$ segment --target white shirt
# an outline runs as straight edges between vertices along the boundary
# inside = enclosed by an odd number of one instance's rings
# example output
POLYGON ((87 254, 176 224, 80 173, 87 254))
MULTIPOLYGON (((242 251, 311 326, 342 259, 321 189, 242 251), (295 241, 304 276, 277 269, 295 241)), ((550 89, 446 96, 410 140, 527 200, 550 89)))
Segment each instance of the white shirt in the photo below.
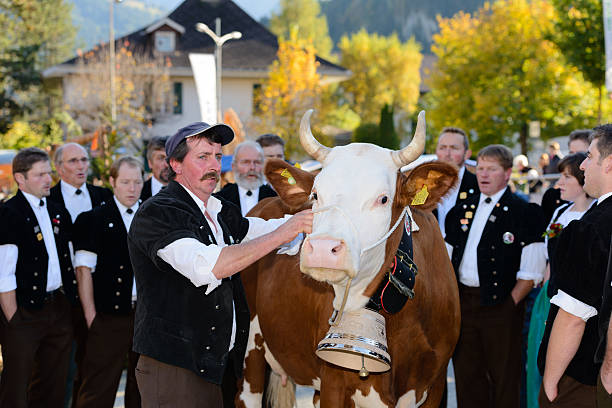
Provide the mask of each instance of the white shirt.
POLYGON ((85 183, 77 188, 61 180, 60 182, 60 186, 65 206, 71 216, 72 222, 74 223, 78 215, 83 212, 88 211, 92 209, 92 202, 87 188, 85 183), (76 194, 77 189, 81 189, 81 194, 76 194))
MULTIPOLYGON (((46 198, 42 198, 44 205, 40 206, 41 199, 22 191, 23 194, 32 208, 38 222, 48 256, 47 280, 46 291, 50 292, 57 289, 62 285, 60 265, 51 222, 47 208, 46 198)), ((11 244, 0 245, 0 257, 3 261, 0 264, 0 293, 8 292, 16 289, 17 285, 15 276, 18 257, 18 249, 17 245, 11 244)), ((36 232, 32 231, 33 235, 36 232)))
POLYGON ((457 183, 452 187, 444 198, 439 202, 437 206, 438 216, 438 221, 443 239, 445 236, 445 219, 449 211, 455 206, 459 192, 459 188, 461 184, 465 171, 465 166, 462 166, 459 170, 457 183))
MULTIPOLYGON (((557 293, 551 298, 550 303, 555 305, 569 313, 581 319, 585 322, 592 317, 598 315, 597 309, 573 297, 559 289, 557 293)), ((612 196, 612 192, 609 192, 599 197, 597 201, 597 205, 600 205, 603 201, 612 196)))
MULTIPOLYGON (((205 294, 209 294, 221 284, 222 280, 216 278, 212 271, 225 244, 221 227, 218 222, 217 217, 222 207, 221 201, 211 195, 206 204, 189 190, 183 186, 205 216, 210 228, 213 232, 217 245, 206 245, 193 238, 181 238, 158 250, 157 255, 163 260, 169 264, 177 271, 187 277, 197 287, 208 285, 205 294), (210 218, 206 216, 207 212, 210 218)), ((286 216, 282 219, 265 220, 248 216, 249 228, 243 242, 273 231, 285 222, 292 216, 286 216)), ((230 341, 229 350, 234 346, 236 330, 235 308, 233 314, 232 332, 230 341)))
POLYGON ((152 196, 155 196, 165 185, 163 184, 153 176, 151 178, 151 190, 152 196))
POLYGON ((241 211, 243 218, 259 201, 259 187, 254 190, 248 190, 238 185, 238 190, 240 202, 241 211), (251 191, 252 195, 248 196, 246 192, 251 191))
MULTIPOLYGON (((469 233, 464 252, 462 261, 459 267, 459 281, 466 286, 476 287, 480 286, 478 271, 477 249, 484 229, 493 209, 506 190, 507 187, 490 196, 491 200, 490 204, 485 202, 487 196, 481 192, 479 204, 473 217, 474 217, 469 233)), ((535 256, 535 254, 540 253, 545 244, 541 242, 536 242, 525 246, 522 250, 519 270, 516 275, 517 279, 534 281, 534 285, 537 285, 543 278, 546 266, 546 258, 535 256)))
MULTIPOLYGON (((74 265, 75 269, 81 266, 87 267, 91 269, 90 273, 94 273, 97 262, 97 254, 93 252, 85 250, 78 250, 75 254, 75 258, 74 265)), ((121 215, 127 233, 128 232, 135 214, 139 206, 138 200, 132 207, 128 207, 133 211, 131 215, 127 212, 128 208, 119 202, 116 196, 112 196, 121 215)), ((134 279, 132 289, 132 300, 136 300, 137 296, 135 278, 134 279)))

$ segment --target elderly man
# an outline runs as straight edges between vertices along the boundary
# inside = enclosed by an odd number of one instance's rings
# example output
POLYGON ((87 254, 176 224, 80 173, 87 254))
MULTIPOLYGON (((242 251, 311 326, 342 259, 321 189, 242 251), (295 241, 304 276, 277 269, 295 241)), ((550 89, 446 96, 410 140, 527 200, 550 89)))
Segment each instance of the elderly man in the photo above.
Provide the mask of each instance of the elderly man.
POLYGON ((265 198, 276 196, 276 192, 270 187, 264 183, 263 167, 264 161, 264 152, 258 143, 250 141, 246 141, 236 146, 233 157, 232 168, 236 182, 227 184, 214 196, 222 198, 233 203, 239 207, 244 217, 257 203, 265 198))
POLYGON ((466 134, 461 128, 447 127, 442 130, 439 137, 436 148, 436 155, 438 160, 456 165, 459 169, 457 185, 442 199, 433 214, 437 217, 441 232, 443 237, 445 236, 445 220, 448 213, 454 206, 461 203, 473 195, 479 193, 478 183, 475 175, 466 169, 464 162, 473 154, 469 148, 469 142, 466 134))
POLYGON ((263 134, 256 139, 256 142, 262 147, 264 154, 266 160, 273 158, 277 158, 285 161, 285 156, 284 149, 285 141, 279 136, 275 134, 263 134))
POLYGON ((47 153, 37 148, 28 148, 20 151, 13 159, 12 170, 19 189, 14 197, 0 207, 0 213, 3 223, 0 233, 0 272, 1 338, 3 369, 0 384, 0 406, 13 408, 38 407, 62 407, 72 339, 71 310, 69 302, 76 302, 76 284, 70 256, 69 244, 72 234, 72 224, 69 215, 63 207, 47 199, 52 181, 50 160, 47 153))
POLYGON ((136 376, 144 407, 159 406, 161 401, 172 401, 176 406, 201 407, 223 407, 221 384, 227 369, 240 375, 248 336, 249 314, 244 291, 238 272, 280 246, 293 240, 298 234, 311 232, 313 214, 309 209, 286 219, 264 221, 256 218, 244 218, 237 207, 212 195, 219 179, 222 146, 230 142, 234 136, 232 129, 222 124, 212 126, 200 121, 181 129, 167 141, 166 148, 171 180, 166 188, 142 204, 133 220, 128 238, 128 246, 137 284, 138 300, 135 319, 134 350, 140 354, 136 376))
POLYGON ((110 183, 113 188, 114 198, 103 205, 79 215, 75 223, 75 265, 80 296, 88 329, 87 339, 82 367, 82 381, 77 394, 76 407, 112 407, 126 359, 128 363, 127 378, 125 390, 125 408, 140 408, 140 400, 134 371, 139 356, 132 351, 134 308, 137 296, 132 268, 127 247, 127 234, 132 220, 139 205, 139 198, 143 184, 143 167, 135 157, 125 156, 115 161, 110 168, 110 183))
MULTIPOLYGON (((557 276, 557 293, 551 300, 551 305, 538 360, 540 370, 544 373, 539 399, 540 407, 597 407, 596 386, 600 364, 595 360, 599 337, 598 328, 601 320, 606 321, 610 314, 609 302, 602 308, 602 293, 609 296, 610 282, 604 287, 612 230, 612 133, 612 124, 607 124, 593 129, 587 157, 581 165, 584 175, 584 190, 592 197, 598 198, 597 203, 579 220, 572 221, 561 233, 550 267, 557 276)), ((606 368, 602 373, 602 378, 610 388, 609 373, 606 368)))
POLYGON ((456 376, 458 407, 475 407, 518 408, 521 371, 521 335, 524 311, 524 298, 543 277, 545 260, 532 265, 530 254, 544 244, 539 242, 544 227, 539 206, 527 203, 510 192, 508 185, 512 169, 512 153, 507 147, 500 145, 491 145, 482 149, 478 154, 476 171, 480 192, 452 209, 446 219, 446 241, 452 247, 451 260, 458 279, 462 320, 460 336, 453 358, 456 376))
POLYGON ((161 189, 167 185, 168 181, 168 165, 166 161, 165 144, 167 140, 167 137, 153 137, 147 146, 147 159, 150 170, 151 168, 152 175, 144 184, 141 194, 141 200, 143 201, 158 193, 161 189))

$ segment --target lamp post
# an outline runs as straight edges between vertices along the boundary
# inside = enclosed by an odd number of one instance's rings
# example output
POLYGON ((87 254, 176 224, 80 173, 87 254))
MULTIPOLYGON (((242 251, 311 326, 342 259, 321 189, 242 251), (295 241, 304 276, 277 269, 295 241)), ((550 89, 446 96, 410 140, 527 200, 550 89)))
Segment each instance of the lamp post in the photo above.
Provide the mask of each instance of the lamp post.
POLYGON ((110 0, 109 3, 110 4, 109 11, 109 50, 110 56, 109 60, 110 70, 110 76, 111 110, 111 122, 113 126, 115 124, 117 112, 116 113, 115 90, 115 73, 116 69, 115 58, 114 25, 114 3, 120 3, 124 0, 110 0))
POLYGON ((201 22, 196 24, 196 30, 200 32, 205 33, 210 36, 215 43, 216 80, 216 91, 217 113, 217 119, 218 123, 222 123, 221 102, 221 80, 222 58, 222 47, 225 42, 233 39, 237 40, 242 37, 242 33, 237 31, 231 32, 225 35, 221 36, 221 18, 215 18, 215 33, 208 26, 201 22))

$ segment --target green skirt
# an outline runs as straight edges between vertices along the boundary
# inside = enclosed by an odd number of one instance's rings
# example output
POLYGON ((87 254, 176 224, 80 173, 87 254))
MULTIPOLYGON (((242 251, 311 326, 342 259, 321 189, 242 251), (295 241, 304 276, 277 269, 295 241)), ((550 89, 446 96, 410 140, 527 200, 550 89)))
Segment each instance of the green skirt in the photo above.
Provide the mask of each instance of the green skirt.
POLYGON ((537 359, 540 346, 545 329, 545 323, 548 316, 550 305, 550 298, 547 296, 548 280, 542 288, 534 303, 532 311, 531 320, 528 336, 527 351, 527 408, 539 408, 538 397, 541 385, 542 379, 537 366, 537 359))

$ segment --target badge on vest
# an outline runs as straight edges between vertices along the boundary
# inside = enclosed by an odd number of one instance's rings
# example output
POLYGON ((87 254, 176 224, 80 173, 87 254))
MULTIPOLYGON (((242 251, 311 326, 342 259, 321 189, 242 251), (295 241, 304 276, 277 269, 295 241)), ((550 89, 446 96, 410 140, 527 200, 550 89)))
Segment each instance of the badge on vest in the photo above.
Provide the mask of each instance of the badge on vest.
POLYGON ((36 236, 36 237, 38 241, 42 241, 43 239, 42 233, 38 232, 36 236))
POLYGON ((504 243, 507 244, 511 244, 513 243, 515 238, 513 234, 510 232, 505 232, 502 237, 504 243))
POLYGON ((465 192, 460 192, 459 197, 462 201, 463 200, 467 198, 467 193, 465 192))

